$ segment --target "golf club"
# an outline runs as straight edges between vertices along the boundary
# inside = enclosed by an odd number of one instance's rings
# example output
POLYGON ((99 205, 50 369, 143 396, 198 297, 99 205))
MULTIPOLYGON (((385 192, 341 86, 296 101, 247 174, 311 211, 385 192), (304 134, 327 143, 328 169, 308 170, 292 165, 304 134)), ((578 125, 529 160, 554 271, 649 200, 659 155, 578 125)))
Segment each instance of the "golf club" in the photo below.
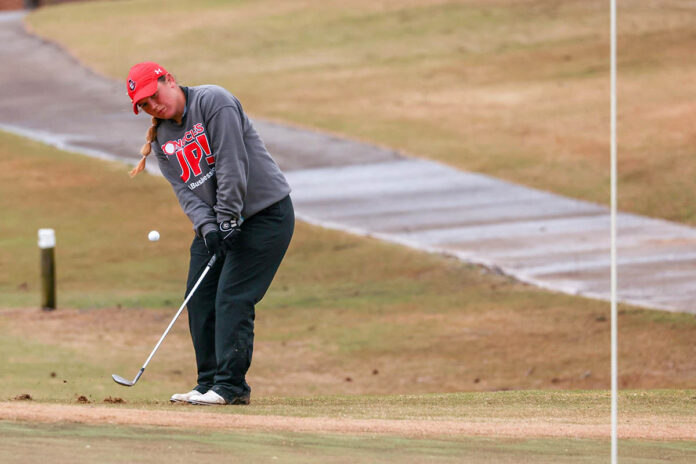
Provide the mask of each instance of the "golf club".
POLYGON ((216 256, 214 254, 210 259, 206 267, 189 293, 167 328, 143 365, 132 381, 126 379, 116 374, 112 374, 112 377, 115 382, 121 385, 130 387, 134 385, 140 378, 148 364, 176 321, 191 297, 194 293, 208 272, 214 264, 216 260, 216 256))

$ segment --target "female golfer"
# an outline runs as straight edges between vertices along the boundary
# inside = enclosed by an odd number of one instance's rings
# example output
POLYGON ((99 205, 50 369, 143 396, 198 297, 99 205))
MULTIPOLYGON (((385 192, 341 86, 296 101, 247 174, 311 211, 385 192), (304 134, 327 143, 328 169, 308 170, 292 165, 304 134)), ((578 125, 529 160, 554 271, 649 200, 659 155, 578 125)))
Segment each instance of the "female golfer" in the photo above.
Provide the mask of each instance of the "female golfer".
POLYGON ((172 395, 171 401, 206 405, 249 404, 250 388, 245 378, 252 359, 255 307, 267 291, 289 245, 294 229, 294 210, 289 196, 290 188, 283 174, 268 152, 237 98, 221 87, 210 85, 183 87, 161 66, 152 62, 138 63, 130 69, 127 85, 134 113, 142 110, 152 116, 152 127, 148 130, 146 143, 141 150, 143 157, 131 174, 135 175, 145 168, 146 158, 153 150, 163 175, 171 184, 182 208, 193 224, 195 234, 190 250, 190 262, 187 285, 187 295, 213 254, 217 256, 217 261, 188 303, 189 325, 195 351, 198 374, 197 384, 191 392, 172 395))

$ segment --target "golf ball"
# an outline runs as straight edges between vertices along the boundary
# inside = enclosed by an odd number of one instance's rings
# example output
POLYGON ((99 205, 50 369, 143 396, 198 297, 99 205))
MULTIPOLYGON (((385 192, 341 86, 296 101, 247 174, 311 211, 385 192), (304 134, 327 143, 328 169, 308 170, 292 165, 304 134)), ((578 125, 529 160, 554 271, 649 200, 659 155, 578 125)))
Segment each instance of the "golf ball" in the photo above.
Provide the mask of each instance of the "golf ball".
POLYGON ((158 241, 160 237, 159 231, 153 230, 151 231, 150 231, 148 235, 148 239, 153 242, 158 241))

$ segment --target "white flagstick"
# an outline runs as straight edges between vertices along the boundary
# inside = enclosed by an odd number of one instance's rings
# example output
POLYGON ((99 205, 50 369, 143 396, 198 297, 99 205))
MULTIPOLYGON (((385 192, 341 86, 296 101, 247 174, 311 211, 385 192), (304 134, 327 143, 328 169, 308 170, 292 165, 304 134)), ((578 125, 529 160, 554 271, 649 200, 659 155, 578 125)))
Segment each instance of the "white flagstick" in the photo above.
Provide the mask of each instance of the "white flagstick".
POLYGON ((616 242, 617 190, 617 144, 616 137, 617 115, 616 68, 616 0, 610 0, 611 16, 610 20, 611 24, 610 38, 611 46, 611 69, 610 73, 611 89, 611 117, 610 127, 611 135, 611 391, 611 464, 617 464, 618 460, 617 445, 618 385, 618 358, 617 305, 617 263, 616 242))

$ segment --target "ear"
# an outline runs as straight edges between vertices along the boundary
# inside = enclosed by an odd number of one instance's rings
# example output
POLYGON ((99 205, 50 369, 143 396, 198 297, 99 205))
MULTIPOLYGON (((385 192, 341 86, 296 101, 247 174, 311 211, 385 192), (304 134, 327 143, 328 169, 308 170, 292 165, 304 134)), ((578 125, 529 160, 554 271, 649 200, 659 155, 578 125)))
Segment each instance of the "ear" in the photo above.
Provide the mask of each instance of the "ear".
POLYGON ((175 79, 174 78, 171 74, 167 74, 166 77, 166 84, 173 88, 178 86, 175 79))

